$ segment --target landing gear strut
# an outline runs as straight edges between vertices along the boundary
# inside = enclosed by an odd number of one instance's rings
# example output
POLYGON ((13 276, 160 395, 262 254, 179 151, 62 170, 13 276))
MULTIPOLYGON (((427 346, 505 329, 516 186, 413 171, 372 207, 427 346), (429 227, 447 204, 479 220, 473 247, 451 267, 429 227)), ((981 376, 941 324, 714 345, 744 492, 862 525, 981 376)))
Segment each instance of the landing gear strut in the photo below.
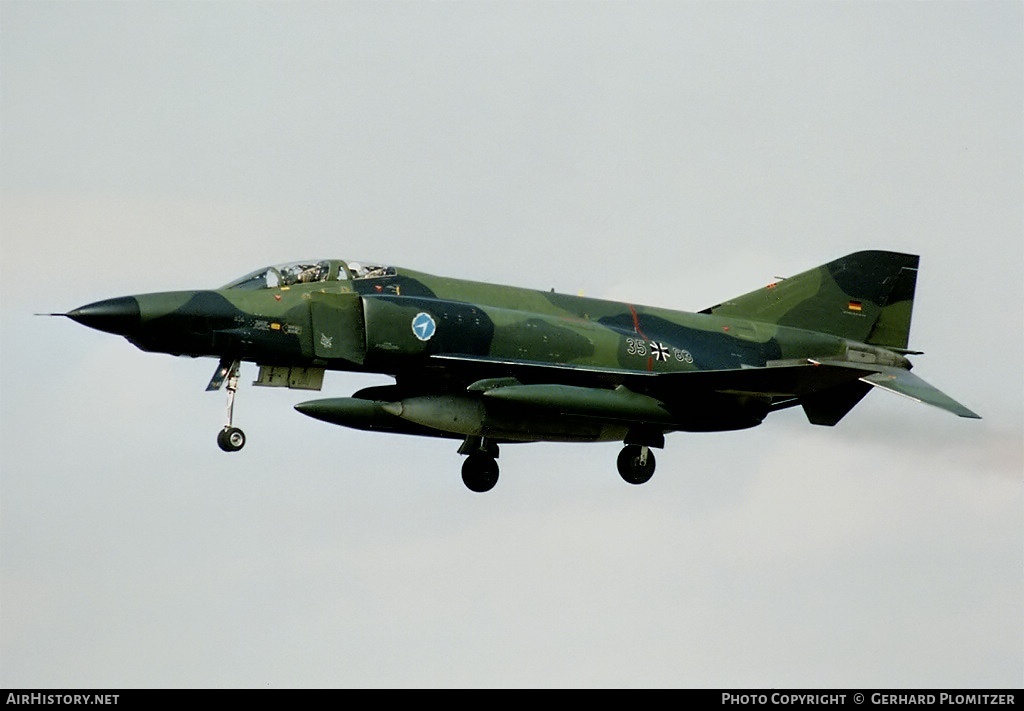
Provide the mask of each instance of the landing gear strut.
POLYGON ((618 470, 621 476, 626 482, 636 485, 646 483, 653 475, 656 464, 654 455, 648 446, 644 446, 631 444, 624 447, 618 456, 617 463, 618 470))
POLYGON ((222 359, 206 390, 218 390, 226 379, 227 401, 227 423, 217 436, 217 444, 224 452, 234 452, 239 450, 244 446, 246 439, 244 432, 232 425, 234 400, 238 385, 240 361, 236 360, 230 361, 222 359))
POLYGON ((482 493, 489 491, 496 485, 499 474, 499 469, 496 459, 498 455, 498 445, 481 437, 468 437, 459 450, 460 454, 468 455, 462 467, 462 478, 465 485, 473 492, 482 493))

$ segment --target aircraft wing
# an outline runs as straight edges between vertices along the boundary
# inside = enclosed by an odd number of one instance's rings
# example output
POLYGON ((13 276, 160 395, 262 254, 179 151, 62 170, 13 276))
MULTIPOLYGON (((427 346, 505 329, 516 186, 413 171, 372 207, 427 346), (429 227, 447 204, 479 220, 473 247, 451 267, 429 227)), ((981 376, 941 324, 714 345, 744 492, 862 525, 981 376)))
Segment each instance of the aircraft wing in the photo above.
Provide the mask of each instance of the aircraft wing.
POLYGON ((462 363, 483 373, 513 377, 527 383, 568 383, 612 386, 624 385, 637 392, 666 397, 700 391, 773 396, 802 396, 859 379, 865 374, 863 369, 842 364, 805 361, 760 367, 720 370, 653 372, 509 359, 496 359, 483 356, 451 354, 433 355, 432 359, 462 363))
POLYGON ((845 362, 806 360, 759 367, 723 370, 652 372, 507 359, 497 359, 476 355, 442 354, 431 358, 448 362, 460 362, 481 374, 511 377, 525 383, 556 383, 610 387, 623 385, 633 391, 665 401, 692 393, 711 392, 779 398, 808 396, 859 381, 945 410, 961 417, 980 419, 978 415, 908 370, 896 367, 845 362))

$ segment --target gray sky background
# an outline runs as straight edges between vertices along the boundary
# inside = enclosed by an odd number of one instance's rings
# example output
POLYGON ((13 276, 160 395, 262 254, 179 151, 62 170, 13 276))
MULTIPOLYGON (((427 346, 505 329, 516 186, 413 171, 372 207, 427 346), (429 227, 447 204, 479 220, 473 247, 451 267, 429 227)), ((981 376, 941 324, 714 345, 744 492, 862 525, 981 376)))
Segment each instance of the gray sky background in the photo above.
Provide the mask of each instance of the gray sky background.
MULTIPOLYGON (((9 687, 584 686, 779 687, 1019 687, 1024 681, 1024 458, 1022 6, 1019 2, 718 3, 688 2, 362 3, 4 2, 0 3, 0 535, 0 684, 9 687), (922 255, 911 346, 923 351, 914 371, 985 417, 979 423, 876 391, 835 428, 812 427, 798 409, 781 412, 753 431, 670 437, 649 485, 629 487, 615 473, 616 444, 505 446, 499 486, 481 497, 462 487, 456 443, 349 431, 304 418, 290 408, 309 394, 252 388, 255 367, 248 365, 235 413, 250 442, 235 456, 216 448, 225 395, 203 392, 216 363, 143 353, 125 341, 63 320, 32 316, 130 293, 217 286, 261 265, 310 257, 378 259, 430 272, 694 310, 867 247, 922 255)), ((380 378, 331 373, 322 396, 343 396, 380 378)))

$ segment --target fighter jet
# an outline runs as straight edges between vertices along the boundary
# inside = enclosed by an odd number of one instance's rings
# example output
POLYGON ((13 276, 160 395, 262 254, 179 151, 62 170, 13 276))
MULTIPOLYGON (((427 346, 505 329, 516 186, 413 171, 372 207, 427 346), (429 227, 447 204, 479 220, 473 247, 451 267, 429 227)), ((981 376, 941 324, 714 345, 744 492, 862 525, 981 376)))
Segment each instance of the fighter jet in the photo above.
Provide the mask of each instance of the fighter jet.
POLYGON ((655 471, 654 448, 663 448, 668 433, 737 430, 757 426, 772 412, 799 405, 813 425, 835 426, 872 388, 881 388, 971 419, 979 416, 910 372, 908 343, 919 256, 885 251, 861 251, 693 313, 431 275, 399 267, 337 259, 311 260, 262 268, 216 289, 143 294, 97 301, 60 315, 92 328, 122 336, 143 351, 220 359, 207 390, 227 389, 227 421, 216 439, 222 451, 235 453, 245 445, 246 436, 232 421, 241 361, 260 366, 255 385, 320 391, 326 371, 352 371, 390 375, 392 383, 360 390, 351 396, 309 400, 294 407, 311 418, 356 429, 461 440, 462 480, 471 491, 486 492, 497 484, 499 446, 517 442, 624 442, 616 463, 620 476, 632 485, 647 482, 655 471))

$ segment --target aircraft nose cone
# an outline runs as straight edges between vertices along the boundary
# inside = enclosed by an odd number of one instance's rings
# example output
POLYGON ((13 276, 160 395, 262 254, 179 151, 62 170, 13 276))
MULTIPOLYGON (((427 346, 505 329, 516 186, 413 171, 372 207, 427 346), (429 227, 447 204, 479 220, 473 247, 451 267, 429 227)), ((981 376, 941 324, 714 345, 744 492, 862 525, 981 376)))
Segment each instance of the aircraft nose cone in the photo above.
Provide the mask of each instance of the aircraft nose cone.
POLYGON ((97 302, 83 306, 68 312, 66 316, 83 325, 98 330, 119 335, 128 335, 137 330, 141 323, 139 303, 134 297, 121 297, 97 302))

